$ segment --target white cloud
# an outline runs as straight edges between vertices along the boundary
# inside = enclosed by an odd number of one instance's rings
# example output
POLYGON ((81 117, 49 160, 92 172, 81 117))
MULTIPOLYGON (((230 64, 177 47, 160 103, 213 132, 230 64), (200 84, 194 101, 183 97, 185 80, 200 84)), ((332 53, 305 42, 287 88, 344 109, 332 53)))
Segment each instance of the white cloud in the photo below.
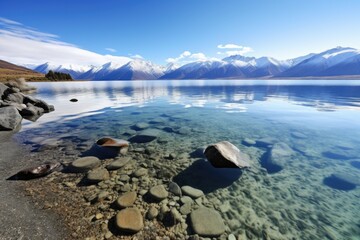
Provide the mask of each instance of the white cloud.
POLYGON ((113 48, 105 48, 105 50, 112 52, 117 52, 117 50, 113 48))
POLYGON ((254 50, 250 47, 248 47, 235 44, 219 44, 217 47, 220 49, 231 49, 224 52, 218 51, 217 54, 221 55, 225 55, 229 56, 234 55, 243 55, 249 52, 251 52, 254 50))
POLYGON ((184 65, 191 62, 198 61, 215 60, 219 60, 215 58, 210 58, 205 55, 205 54, 200 52, 198 53, 192 53, 189 51, 185 51, 178 56, 179 57, 174 58, 170 58, 166 59, 166 62, 176 64, 180 66, 184 65))
POLYGON ((140 54, 136 54, 134 55, 130 54, 130 57, 134 59, 144 59, 143 56, 139 55, 140 54))
POLYGON ((244 47, 236 44, 219 44, 217 47, 221 49, 240 49, 244 47))
POLYGON ((98 66, 111 61, 114 61, 120 64, 125 64, 131 60, 131 58, 111 55, 102 55, 97 53, 82 49, 74 45, 58 40, 58 36, 53 34, 41 32, 23 25, 20 23, 4 18, 0 18, 0 59, 21 65, 24 64, 30 64, 37 65, 46 62, 59 65, 64 64, 91 65, 96 65, 98 66))

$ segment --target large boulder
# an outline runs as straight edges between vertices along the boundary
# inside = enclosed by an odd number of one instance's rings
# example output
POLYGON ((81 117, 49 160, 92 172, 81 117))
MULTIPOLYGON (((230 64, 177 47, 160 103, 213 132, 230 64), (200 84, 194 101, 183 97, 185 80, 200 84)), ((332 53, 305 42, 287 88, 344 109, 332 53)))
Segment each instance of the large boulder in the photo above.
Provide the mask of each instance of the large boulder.
POLYGON ((224 141, 209 145, 206 149, 205 148, 204 154, 209 161, 214 167, 219 168, 243 168, 250 167, 249 160, 249 158, 247 154, 243 153, 235 146, 229 142, 227 141, 224 141))
POLYGON ((13 102, 21 104, 24 102, 24 94, 23 94, 19 92, 15 92, 17 93, 12 93, 7 95, 5 99, 6 101, 13 102))
POLYGON ((0 108, 0 130, 14 130, 21 122, 22 118, 15 106, 6 106, 8 107, 4 107, 0 108))
POLYGON ((225 226, 223 220, 218 212, 215 211, 215 210, 203 207, 201 207, 191 213, 190 215, 191 225, 195 233, 203 237, 217 237, 224 233, 225 231, 225 226))
POLYGON ((116 216, 116 222, 115 220, 116 225, 119 229, 119 230, 131 233, 135 233, 138 232, 144 227, 143 218, 139 209, 135 208, 128 208, 121 210, 116 216))

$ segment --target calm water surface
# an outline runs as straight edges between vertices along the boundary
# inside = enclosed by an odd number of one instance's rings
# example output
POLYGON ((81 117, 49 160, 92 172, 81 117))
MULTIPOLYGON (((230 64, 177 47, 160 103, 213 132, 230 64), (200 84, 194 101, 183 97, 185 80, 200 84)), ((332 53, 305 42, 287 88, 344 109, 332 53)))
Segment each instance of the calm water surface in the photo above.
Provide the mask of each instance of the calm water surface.
MULTIPOLYGON (((254 239, 269 237, 273 239, 360 239, 360 147, 360 81, 235 81, 231 80, 201 81, 182 81, 126 81, 47 83, 34 83, 39 88, 35 96, 55 106, 56 111, 45 115, 36 122, 25 122, 17 138, 35 148, 52 141, 61 142, 72 141, 74 148, 81 143, 91 143, 103 135, 127 139, 136 134, 133 125, 140 122, 148 123, 150 128, 162 129, 163 133, 157 140, 147 144, 133 144, 137 147, 152 146, 165 157, 171 153, 181 157, 166 161, 182 161, 174 171, 170 171, 170 177, 181 185, 188 184, 201 189, 206 193, 208 199, 218 205, 218 209, 231 232, 254 239), (230 141, 251 158, 251 170, 242 172, 224 171, 214 171, 196 150, 208 144, 224 140, 230 141), (270 159, 270 149, 278 143, 289 146, 289 152, 278 159, 270 159), (245 139, 257 141, 255 145, 245 143, 245 139), (69 102, 70 98, 78 98, 78 103, 69 102)), ((68 151, 70 147, 66 145, 63 150, 68 151)))

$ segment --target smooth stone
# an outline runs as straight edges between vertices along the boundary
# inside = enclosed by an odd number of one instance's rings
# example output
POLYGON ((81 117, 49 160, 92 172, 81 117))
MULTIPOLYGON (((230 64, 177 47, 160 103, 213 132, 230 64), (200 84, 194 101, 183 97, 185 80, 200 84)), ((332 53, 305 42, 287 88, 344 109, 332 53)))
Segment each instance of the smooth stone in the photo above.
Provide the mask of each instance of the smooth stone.
POLYGON ((130 142, 141 143, 145 143, 150 142, 154 140, 159 137, 162 133, 162 131, 158 129, 147 129, 140 132, 136 135, 130 138, 129 140, 130 142))
POLYGON ((306 135, 300 132, 292 132, 291 135, 293 138, 301 139, 305 139, 308 137, 306 135))
POLYGON ((130 157, 118 157, 120 158, 115 158, 117 159, 105 167, 109 170, 116 170, 120 168, 121 168, 128 163, 131 159, 130 157))
POLYGON ((158 185, 153 187, 152 187, 149 192, 152 197, 157 200, 160 201, 168 197, 168 192, 163 185, 158 185))
POLYGON ((234 234, 229 234, 228 236, 228 240, 236 240, 236 238, 234 234))
POLYGON ((193 203, 193 199, 191 197, 187 196, 183 196, 184 197, 181 197, 180 201, 182 201, 180 202, 184 204, 189 203, 193 203))
POLYGON ((101 161, 96 157, 88 156, 90 157, 85 157, 79 158, 71 163, 70 166, 71 170, 75 171, 76 172, 86 172, 97 167, 101 165, 101 161))
POLYGON ((170 182, 168 186, 169 190, 169 192, 170 192, 176 195, 177 196, 181 196, 182 194, 181 189, 178 184, 174 182, 170 182))
POLYGON ((4 107, 0 108, 0 130, 14 130, 21 122, 22 118, 15 106, 6 106, 8 107, 4 107))
POLYGON ((139 209, 135 208, 128 208, 121 210, 116 216, 116 226, 122 231, 133 233, 139 232, 144 227, 143 218, 139 209))
POLYGON ((217 237, 224 233, 225 231, 225 226, 223 221, 219 213, 215 210, 203 207, 201 207, 191 213, 190 216, 191 225, 195 233, 203 237, 217 237))
POLYGON ((183 194, 195 199, 200 197, 204 195, 204 192, 202 190, 194 188, 190 186, 185 186, 181 187, 181 189, 183 194))
POLYGON ((270 137, 265 137, 267 138, 263 138, 256 140, 256 146, 261 147, 267 147, 265 148, 269 147, 278 142, 278 139, 270 137))
POLYGON ((141 122, 143 123, 138 123, 133 126, 134 129, 137 130, 143 130, 147 128, 149 128, 149 124, 147 123, 141 122))
POLYGON ((88 172, 87 177, 87 181, 91 182, 92 183, 97 183, 102 181, 107 180, 110 178, 109 172, 104 168, 98 168, 93 170, 92 170, 88 172))
POLYGON ((137 177, 141 177, 142 176, 147 175, 148 171, 146 168, 140 168, 134 172, 133 175, 133 176, 137 177))
POLYGON ((136 192, 129 192, 125 193, 119 197, 118 198, 116 201, 117 206, 121 208, 124 208, 133 206, 133 205, 136 200, 136 196, 137 198, 136 192))
POLYGON ((224 141, 216 143, 210 145, 205 149, 204 154, 209 161, 212 165, 213 166, 217 168, 243 168, 250 167, 249 161, 249 157, 247 154, 243 153, 235 146, 231 143, 227 141, 224 141))
POLYGON ((248 146, 252 146, 256 145, 256 141, 252 139, 246 138, 241 142, 245 145, 248 146))
POLYGON ((350 184, 351 184, 355 185, 360 186, 360 174, 355 175, 357 174, 346 172, 339 172, 341 173, 336 173, 332 174, 332 177, 339 179, 350 184))
POLYGON ((152 220, 156 218, 158 216, 159 212, 154 206, 151 206, 147 212, 146 217, 148 218, 146 219, 152 220))
POLYGON ((191 213, 192 208, 192 204, 188 202, 189 203, 186 203, 180 207, 180 213, 184 215, 187 215, 191 213))
POLYGON ((290 147, 285 143, 281 142, 273 145, 273 147, 271 148, 265 163, 265 168, 269 171, 267 172, 274 173, 280 171, 285 167, 286 163, 289 159, 290 156, 294 154, 294 152, 291 147, 290 147))

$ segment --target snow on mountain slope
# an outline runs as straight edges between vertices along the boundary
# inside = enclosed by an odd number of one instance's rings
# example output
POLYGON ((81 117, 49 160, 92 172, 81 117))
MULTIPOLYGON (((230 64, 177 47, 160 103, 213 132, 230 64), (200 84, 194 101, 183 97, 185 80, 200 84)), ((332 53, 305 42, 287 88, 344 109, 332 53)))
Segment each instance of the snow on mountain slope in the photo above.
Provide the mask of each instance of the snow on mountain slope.
POLYGON ((337 47, 312 56, 304 60, 287 70, 278 75, 281 76, 298 77, 309 76, 322 76, 345 75, 351 75, 357 72, 357 70, 360 66, 359 64, 360 58, 360 51, 353 48, 349 48, 337 47), (350 64, 353 66, 346 66, 350 64))

